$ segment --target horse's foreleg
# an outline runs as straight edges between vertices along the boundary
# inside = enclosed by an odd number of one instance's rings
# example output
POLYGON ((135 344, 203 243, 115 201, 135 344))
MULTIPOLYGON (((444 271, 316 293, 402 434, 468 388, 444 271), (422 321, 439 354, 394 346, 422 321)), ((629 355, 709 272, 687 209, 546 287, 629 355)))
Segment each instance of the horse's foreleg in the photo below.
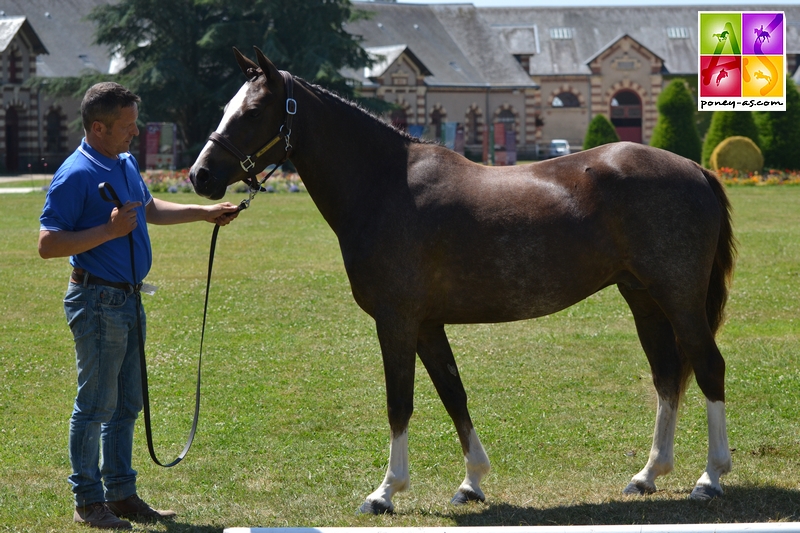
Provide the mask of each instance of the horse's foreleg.
POLYGON ((413 411, 413 402, 416 330, 413 326, 404 327, 400 320, 376 320, 384 367, 388 415, 391 432, 391 438, 389 464, 383 481, 379 487, 366 498, 359 511, 366 514, 375 514, 392 513, 394 509, 392 498, 396 493, 408 489, 410 481, 408 455, 408 424, 413 411))
POLYGON ((473 426, 467 407, 467 397, 443 325, 439 324, 424 324, 420 329, 417 347, 417 351, 444 405, 455 425, 464 455, 466 470, 466 476, 451 501, 457 505, 473 501, 485 501, 485 496, 480 487, 481 479, 488 473, 490 466, 488 458, 473 426))

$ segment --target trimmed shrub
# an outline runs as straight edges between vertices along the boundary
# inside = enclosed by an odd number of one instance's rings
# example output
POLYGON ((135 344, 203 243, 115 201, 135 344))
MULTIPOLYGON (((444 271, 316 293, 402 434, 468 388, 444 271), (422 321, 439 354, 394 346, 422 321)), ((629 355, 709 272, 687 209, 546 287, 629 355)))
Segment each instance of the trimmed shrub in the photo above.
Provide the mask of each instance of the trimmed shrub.
POLYGON ((765 166, 777 169, 800 169, 800 93, 791 78, 786 79, 786 111, 766 112, 768 111, 755 112, 754 117, 760 137, 765 166))
POLYGON ((715 171, 724 168, 732 169, 744 173, 760 173, 763 167, 764 159, 760 149, 750 138, 742 136, 733 136, 724 140, 716 146, 710 157, 710 167, 715 171))
POLYGON ((748 137, 759 147, 761 146, 760 139, 754 120, 752 112, 746 111, 715 111, 712 116, 711 123, 703 144, 702 159, 703 166, 709 167, 711 154, 718 144, 729 137, 738 136, 748 137))
POLYGON ((605 144, 616 142, 620 140, 615 128, 608 118, 604 115, 598 113, 591 121, 588 126, 583 145, 584 150, 596 147, 605 144))
POLYGON ((658 117, 650 142, 651 146, 664 149, 683 156, 696 162, 700 162, 701 150, 701 144, 695 121, 695 109, 696 105, 684 80, 676 79, 671 82, 659 96, 657 101, 658 117))

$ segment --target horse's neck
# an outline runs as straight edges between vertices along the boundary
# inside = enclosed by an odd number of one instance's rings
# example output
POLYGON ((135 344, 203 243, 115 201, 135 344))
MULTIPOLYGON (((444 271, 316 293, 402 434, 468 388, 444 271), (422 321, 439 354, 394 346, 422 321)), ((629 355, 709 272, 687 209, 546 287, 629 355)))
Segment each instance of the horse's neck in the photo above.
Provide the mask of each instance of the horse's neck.
POLYGON ((371 212, 383 183, 375 181, 390 179, 381 169, 387 167, 397 169, 405 164, 405 145, 403 137, 367 114, 330 95, 316 92, 313 88, 303 86, 295 97, 298 102, 295 132, 292 136, 293 151, 290 159, 295 166, 305 186, 323 216, 338 236, 348 229, 346 224, 358 224, 357 218, 363 213, 371 212))

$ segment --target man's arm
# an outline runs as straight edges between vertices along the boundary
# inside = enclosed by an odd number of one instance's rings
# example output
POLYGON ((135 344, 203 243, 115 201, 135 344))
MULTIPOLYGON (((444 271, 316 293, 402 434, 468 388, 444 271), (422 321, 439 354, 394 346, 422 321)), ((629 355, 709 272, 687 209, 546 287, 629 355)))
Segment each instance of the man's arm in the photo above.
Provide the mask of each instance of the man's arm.
POLYGON ((238 216, 238 206, 228 202, 212 205, 180 204, 154 198, 145 206, 147 222, 158 225, 166 225, 200 221, 205 221, 223 226, 228 224, 238 216))
POLYGON ((62 231, 40 230, 38 249, 40 256, 44 259, 72 256, 87 251, 113 239, 126 235, 137 227, 136 208, 140 206, 142 202, 128 202, 120 208, 114 208, 107 223, 81 231, 62 231))

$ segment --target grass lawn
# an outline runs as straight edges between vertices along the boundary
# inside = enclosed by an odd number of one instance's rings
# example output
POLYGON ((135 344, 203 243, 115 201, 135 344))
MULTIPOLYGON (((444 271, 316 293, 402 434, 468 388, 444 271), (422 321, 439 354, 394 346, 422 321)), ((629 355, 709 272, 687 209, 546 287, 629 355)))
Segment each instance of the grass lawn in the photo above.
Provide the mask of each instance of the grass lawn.
MULTIPOLYGON (((416 410, 410 426, 411 489, 394 497, 396 516, 356 516, 355 510, 384 477, 389 437, 380 354, 373 323, 352 300, 335 237, 306 194, 260 195, 235 223, 220 231, 210 303, 198 439, 184 462, 172 469, 160 469, 149 461, 141 422, 137 426, 134 465, 139 471, 139 495, 160 508, 173 508, 180 514, 173 524, 135 525, 136 531, 215 532, 233 526, 457 526, 800 521, 800 187, 729 187, 740 253, 726 323, 717 339, 727 362, 728 425, 735 470, 723 479, 724 497, 704 504, 686 499, 705 465, 707 441, 704 399, 694 383, 688 391, 676 432, 676 471, 659 479, 659 493, 631 499, 620 491, 647 460, 655 414, 655 394, 629 311, 615 288, 607 289, 556 315, 519 323, 449 327, 448 331, 470 399, 471 414, 494 468, 482 485, 488 502, 454 509, 448 502, 465 473, 454 429, 421 364, 417 368, 416 410)), ((37 254, 38 219, 44 198, 43 193, 0 195, 0 523, 5 531, 87 531, 73 523, 67 441, 75 378, 73 346, 61 305, 70 270, 66 259, 43 261, 37 254)), ((160 287, 154 296, 144 296, 148 317, 148 359, 156 449, 162 460, 171 460, 181 450, 190 426, 211 225, 150 226, 155 262, 147 281, 160 287)), ((192 193, 163 196, 178 203, 203 201, 192 193)))

